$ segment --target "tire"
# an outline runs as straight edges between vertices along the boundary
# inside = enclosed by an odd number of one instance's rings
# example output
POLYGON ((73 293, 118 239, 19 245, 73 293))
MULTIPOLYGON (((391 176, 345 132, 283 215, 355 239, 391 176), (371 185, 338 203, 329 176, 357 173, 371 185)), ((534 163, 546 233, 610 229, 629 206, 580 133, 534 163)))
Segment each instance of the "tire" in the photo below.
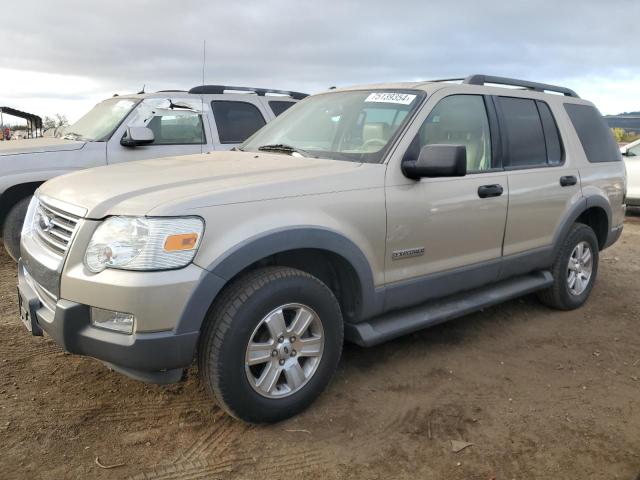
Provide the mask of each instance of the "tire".
POLYGON ((330 289, 317 278, 302 271, 286 267, 266 267, 243 275, 226 287, 210 311, 201 336, 198 351, 199 375, 207 390, 227 413, 248 423, 270 423, 280 421, 295 415, 309 406, 327 386, 339 363, 343 344, 343 321, 339 304, 330 289), (266 362, 249 366, 249 345, 267 345, 254 360, 266 362), (298 338, 293 331, 306 322, 293 319, 311 318, 305 323, 309 326, 298 338), (260 378, 269 379, 268 369, 275 373, 272 382, 265 380, 260 384, 260 378), (278 324, 288 333, 275 335, 278 324), (284 324, 272 319, 285 318, 284 324), (301 382, 300 372, 308 377, 301 382), (277 375, 278 368, 287 370, 277 375))
MULTIPOLYGON (((597 238, 593 230, 585 224, 575 223, 572 227, 557 255, 551 270, 554 280, 553 286, 538 293, 538 297, 542 303, 550 307, 561 310, 573 310, 583 305, 588 298, 594 285, 598 270, 599 254, 599 246, 597 238), (588 281, 583 282, 582 288, 577 288, 579 282, 573 284, 574 288, 570 288, 571 272, 569 263, 579 245, 583 245, 585 252, 587 245, 591 253, 590 272, 588 281)), ((581 267, 583 275, 587 270, 586 265, 581 267)))
POLYGON ((5 249, 16 263, 20 257, 20 237, 22 228, 29 204, 32 197, 30 196, 19 200, 9 211, 5 218, 2 231, 3 233, 3 241, 5 249))

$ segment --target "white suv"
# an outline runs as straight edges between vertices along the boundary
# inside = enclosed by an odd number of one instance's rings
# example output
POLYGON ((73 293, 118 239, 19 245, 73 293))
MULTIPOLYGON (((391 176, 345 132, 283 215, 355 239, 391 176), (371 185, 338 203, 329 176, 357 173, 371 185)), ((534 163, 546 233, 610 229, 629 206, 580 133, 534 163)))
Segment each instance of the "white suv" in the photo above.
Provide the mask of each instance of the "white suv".
POLYGON ((640 139, 620 148, 621 152, 624 157, 627 174, 627 205, 635 207, 640 207, 640 139))
POLYGON ((0 226, 6 250, 16 261, 19 256, 20 232, 28 204, 34 191, 45 181, 62 174, 81 169, 136 160, 228 150, 240 144, 259 129, 308 94, 279 90, 204 84, 185 91, 174 90, 113 97, 101 102, 74 124, 65 129, 63 138, 43 138, 5 142, 0 142, 0 226))

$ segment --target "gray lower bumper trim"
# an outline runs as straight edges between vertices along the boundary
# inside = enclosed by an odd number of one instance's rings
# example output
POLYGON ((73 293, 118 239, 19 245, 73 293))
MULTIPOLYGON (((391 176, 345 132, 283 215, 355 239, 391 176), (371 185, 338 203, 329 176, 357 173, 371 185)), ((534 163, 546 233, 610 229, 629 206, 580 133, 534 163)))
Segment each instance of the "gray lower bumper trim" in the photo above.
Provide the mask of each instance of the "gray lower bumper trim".
MULTIPOLYGON (((199 335, 199 330, 179 333, 172 331, 137 333, 129 335, 97 328, 90 323, 89 306, 62 299, 58 301, 53 315, 41 304, 34 290, 28 283, 19 269, 19 290, 22 296, 29 304, 33 303, 33 311, 38 325, 63 348, 71 353, 89 356, 118 367, 123 373, 138 371, 140 376, 146 371, 148 378, 150 372, 164 372, 189 367, 193 360, 199 335)), ((169 374, 161 375, 167 378, 169 374)))

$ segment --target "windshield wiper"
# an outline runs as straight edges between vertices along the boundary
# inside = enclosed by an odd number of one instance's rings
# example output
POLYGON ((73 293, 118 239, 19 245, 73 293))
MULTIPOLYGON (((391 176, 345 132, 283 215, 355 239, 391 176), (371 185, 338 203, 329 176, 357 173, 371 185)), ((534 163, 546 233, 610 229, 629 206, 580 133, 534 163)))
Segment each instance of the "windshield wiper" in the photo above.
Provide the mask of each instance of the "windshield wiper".
POLYGON ((310 153, 306 151, 289 145, 283 144, 272 144, 268 145, 263 145, 258 148, 259 151, 276 152, 288 153, 289 154, 297 153, 305 157, 313 157, 310 153))

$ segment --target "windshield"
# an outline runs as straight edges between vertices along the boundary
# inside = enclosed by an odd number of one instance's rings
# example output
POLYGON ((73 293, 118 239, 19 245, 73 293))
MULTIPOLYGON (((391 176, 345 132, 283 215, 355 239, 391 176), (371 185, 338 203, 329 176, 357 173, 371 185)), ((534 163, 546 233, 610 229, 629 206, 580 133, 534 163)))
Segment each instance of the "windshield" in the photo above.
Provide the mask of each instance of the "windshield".
POLYGON ((102 102, 98 104, 91 110, 72 125, 65 129, 65 133, 63 138, 73 140, 102 141, 106 141, 138 102, 138 100, 113 98, 102 102))
POLYGON ((289 154, 372 163, 378 163, 382 161, 387 148, 398 131, 423 98, 424 92, 402 90, 370 90, 329 93, 310 97, 292 107, 261 129, 241 146, 242 150, 257 151, 261 150, 289 154))

